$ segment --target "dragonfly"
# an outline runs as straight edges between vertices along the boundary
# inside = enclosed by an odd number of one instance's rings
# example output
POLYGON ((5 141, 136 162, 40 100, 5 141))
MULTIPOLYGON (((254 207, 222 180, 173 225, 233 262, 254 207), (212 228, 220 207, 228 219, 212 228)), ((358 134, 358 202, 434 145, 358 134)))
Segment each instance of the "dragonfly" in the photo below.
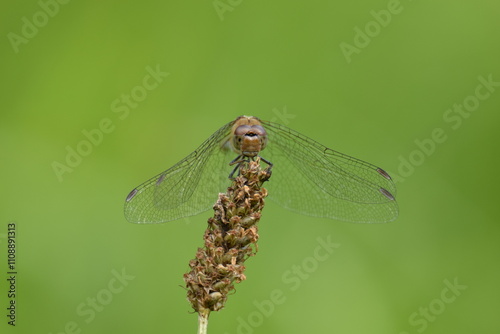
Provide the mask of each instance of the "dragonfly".
POLYGON ((398 215, 398 206, 396 200, 396 187, 390 175, 383 169, 369 163, 331 149, 281 124, 262 120, 252 116, 241 116, 223 126, 207 139, 193 152, 173 166, 148 180, 132 190, 126 198, 124 209, 126 219, 133 223, 163 223, 195 215, 210 209, 216 201, 219 193, 224 192, 230 184, 230 179, 237 170, 239 165, 238 161, 260 159, 262 163, 266 163, 272 171, 272 176, 266 185, 270 199, 287 209, 305 215, 358 223, 382 223, 395 220, 398 215))

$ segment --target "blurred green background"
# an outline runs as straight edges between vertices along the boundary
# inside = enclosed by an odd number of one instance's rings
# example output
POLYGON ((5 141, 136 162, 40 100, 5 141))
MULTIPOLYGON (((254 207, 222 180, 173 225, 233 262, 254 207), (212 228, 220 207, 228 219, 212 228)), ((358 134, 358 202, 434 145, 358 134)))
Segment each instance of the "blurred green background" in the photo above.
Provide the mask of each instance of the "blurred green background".
POLYGON ((209 333, 497 333, 500 329, 500 250, 498 209, 500 66, 498 2, 417 1, 308 2, 227 0, 191 2, 171 1, 69 1, 44 0, 1 3, 1 76, 2 108, 0 122, 1 185, 0 236, 2 333, 196 333, 197 319, 186 300, 182 277, 202 240, 209 213, 161 225, 134 225, 125 221, 122 210, 125 197, 132 188, 179 161, 222 125, 244 114, 282 123, 334 149, 384 167, 397 179, 400 216, 394 223, 374 225, 351 224, 296 215, 268 202, 260 226, 259 254, 247 261, 247 281, 237 285, 224 310, 210 316, 209 333), (7 225, 17 223, 17 327, 7 326, 7 225), (322 262, 314 257, 321 237, 339 246, 322 262), (271 297, 278 292, 283 296, 276 302, 271 297), (84 152, 79 158, 67 152, 84 152), (94 134, 91 144, 86 135, 94 134))

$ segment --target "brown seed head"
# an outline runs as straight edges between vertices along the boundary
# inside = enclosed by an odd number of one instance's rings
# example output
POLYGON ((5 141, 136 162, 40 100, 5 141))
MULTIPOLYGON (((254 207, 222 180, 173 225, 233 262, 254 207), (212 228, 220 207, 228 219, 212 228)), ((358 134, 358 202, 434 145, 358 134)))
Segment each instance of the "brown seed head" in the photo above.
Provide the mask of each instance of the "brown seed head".
POLYGON ((189 266, 191 271, 185 274, 184 278, 188 292, 188 299, 195 311, 200 312, 218 311, 224 307, 229 292, 234 290, 234 282, 238 283, 246 279, 244 262, 249 257, 254 255, 257 251, 258 232, 257 223, 260 219, 267 191, 261 185, 270 178, 270 171, 260 169, 259 158, 255 161, 243 162, 240 167, 239 176, 234 179, 226 194, 219 194, 219 198, 213 207, 214 211, 214 217, 208 219, 208 226, 204 236, 205 244, 204 248, 199 248, 196 254, 196 258, 190 261, 189 266))

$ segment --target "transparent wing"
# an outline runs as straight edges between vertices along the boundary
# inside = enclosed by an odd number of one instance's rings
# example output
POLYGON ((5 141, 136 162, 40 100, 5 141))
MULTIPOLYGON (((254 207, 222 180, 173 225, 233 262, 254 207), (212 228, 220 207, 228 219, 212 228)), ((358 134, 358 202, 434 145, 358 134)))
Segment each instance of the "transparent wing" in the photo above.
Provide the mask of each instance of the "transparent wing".
POLYGON ((230 133, 231 127, 234 121, 222 127, 209 138, 196 150, 172 167, 135 188, 128 196, 124 208, 126 219, 133 223, 162 223, 198 214, 211 208, 217 199, 219 192, 224 192, 230 184, 228 177, 233 167, 228 165, 236 155, 230 150, 222 146, 230 133))
POLYGON ((265 185, 268 190, 270 198, 287 209, 306 215, 330 218, 353 222, 386 222, 394 220, 398 214, 398 207, 394 197, 396 193, 395 185, 386 172, 376 166, 330 149, 307 137, 282 125, 270 122, 261 121, 268 134, 268 146, 259 154, 264 158, 274 164, 270 181, 265 185))

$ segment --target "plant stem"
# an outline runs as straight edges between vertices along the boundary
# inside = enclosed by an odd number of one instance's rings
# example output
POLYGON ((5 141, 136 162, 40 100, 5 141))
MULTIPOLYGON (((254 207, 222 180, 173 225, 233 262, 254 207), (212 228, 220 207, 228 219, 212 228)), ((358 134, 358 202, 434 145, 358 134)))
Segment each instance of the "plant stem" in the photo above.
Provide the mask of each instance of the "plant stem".
POLYGON ((210 311, 211 310, 205 309, 198 311, 198 334, 207 334, 208 320, 208 319, 210 311))

